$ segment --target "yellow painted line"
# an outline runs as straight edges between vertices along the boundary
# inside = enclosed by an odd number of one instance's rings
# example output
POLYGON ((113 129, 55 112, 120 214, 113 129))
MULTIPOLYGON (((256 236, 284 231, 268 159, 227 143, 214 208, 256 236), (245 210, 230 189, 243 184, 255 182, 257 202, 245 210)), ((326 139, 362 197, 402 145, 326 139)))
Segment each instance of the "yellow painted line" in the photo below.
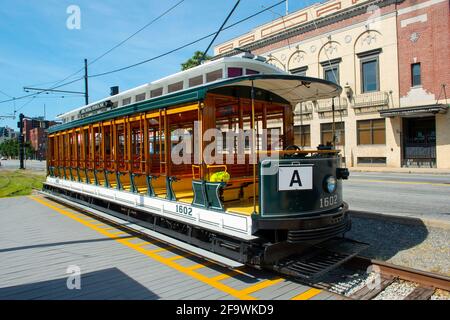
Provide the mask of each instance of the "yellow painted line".
POLYGON ((246 274, 242 271, 238 269, 234 269, 229 272, 225 273, 223 273, 215 277, 210 278, 215 281, 220 281, 228 278, 233 277, 239 274, 245 275, 246 274))
POLYGON ((124 235, 129 233, 127 233, 122 231, 118 231, 120 232, 110 233, 115 236, 120 235, 124 235))
POLYGON ((212 277, 211 280, 214 281, 220 281, 231 277, 238 274, 239 273, 231 272, 229 273, 224 273, 219 275, 215 277, 212 277))
POLYGON ((102 222, 98 222, 100 223, 93 223, 94 225, 99 226, 105 226, 107 225, 102 222))
POLYGON ((182 255, 178 255, 176 256, 175 256, 167 258, 167 260, 172 261, 180 260, 181 259, 186 257, 182 255))
POLYGON ((76 221, 89 228, 92 229, 105 236, 111 238, 115 241, 140 253, 149 257, 154 260, 195 279, 219 290, 239 299, 250 300, 255 300, 255 297, 248 294, 271 285, 284 279, 280 279, 268 280, 246 289, 242 290, 237 290, 220 282, 211 280, 211 279, 197 272, 193 269, 188 267, 184 267, 151 251, 136 245, 125 239, 116 238, 113 234, 104 229, 94 225, 93 224, 78 217, 74 214, 66 210, 55 207, 52 203, 35 196, 31 196, 28 198, 32 199, 41 204, 56 211, 61 214, 76 221))
POLYGON ((441 186, 445 186, 450 187, 450 184, 440 183, 425 182, 413 181, 402 181, 382 180, 362 179, 355 179, 351 181, 354 182, 365 182, 382 183, 395 184, 414 185, 422 185, 441 186))
POLYGON ((116 228, 112 227, 109 227, 105 228, 101 228, 102 230, 107 231, 112 230, 116 230, 116 228))
POLYGON ((168 248, 157 248, 159 249, 150 250, 146 250, 147 252, 152 253, 157 253, 165 251, 167 251, 168 248))
POLYGON ((145 241, 145 242, 134 243, 134 245, 139 246, 143 246, 153 244, 150 242, 145 241))
POLYGON ((243 294, 249 294, 260 290, 273 285, 280 282, 284 280, 285 279, 281 278, 278 277, 271 280, 265 280, 258 283, 252 286, 246 288, 240 291, 243 294))
POLYGON ((197 270, 202 268, 207 267, 212 264, 214 264, 208 261, 202 264, 196 264, 185 268, 192 271, 194 270, 197 270))
POLYGON ((292 298, 291 300, 308 300, 313 297, 317 295, 323 291, 315 288, 312 288, 292 298))

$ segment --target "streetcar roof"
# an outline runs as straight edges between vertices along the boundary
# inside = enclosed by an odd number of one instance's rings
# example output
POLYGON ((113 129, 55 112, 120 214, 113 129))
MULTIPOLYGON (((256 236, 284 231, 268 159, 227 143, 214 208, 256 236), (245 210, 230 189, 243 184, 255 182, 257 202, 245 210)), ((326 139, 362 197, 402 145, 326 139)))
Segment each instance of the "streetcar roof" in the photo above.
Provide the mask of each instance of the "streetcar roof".
POLYGON ((261 89, 272 93, 293 106, 298 103, 323 99, 332 98, 340 95, 342 89, 338 84, 322 79, 314 78, 285 74, 260 74, 256 75, 249 75, 225 79, 200 86, 184 90, 138 102, 119 108, 114 109, 84 118, 61 124, 49 128, 50 133, 110 119, 121 116, 130 115, 151 110, 159 109, 191 102, 202 101, 206 96, 208 92, 222 88, 237 86, 246 87, 252 86, 256 89, 261 89))

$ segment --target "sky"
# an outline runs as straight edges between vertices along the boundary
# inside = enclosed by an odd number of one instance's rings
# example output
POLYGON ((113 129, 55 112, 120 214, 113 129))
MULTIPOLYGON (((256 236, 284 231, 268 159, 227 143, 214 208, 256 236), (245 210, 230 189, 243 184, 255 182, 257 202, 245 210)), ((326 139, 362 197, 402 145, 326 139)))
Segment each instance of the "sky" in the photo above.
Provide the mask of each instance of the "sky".
MULTIPOLYGON (((83 68, 84 58, 92 61, 128 37, 181 0, 178 0, 35 0, 2 0, 0 8, 0 102, 11 98, 25 95, 24 86, 47 88, 54 86, 57 82, 83 68), (80 28, 70 29, 66 26, 71 14, 66 12, 70 5, 76 5, 80 10, 80 28)), ((178 7, 107 55, 89 66, 89 74, 96 74, 126 66, 153 57, 218 30, 235 3, 235 0, 185 0, 178 7)), ((180 71, 180 64, 190 58, 195 50, 205 51, 212 37, 187 48, 134 68, 108 75, 89 79, 90 102, 96 101, 109 95, 109 87, 119 85, 120 92, 180 71)), ((54 119, 59 114, 84 105, 84 97, 80 95, 66 94, 42 94, 35 97, 0 104, 0 116, 12 115, 15 110, 29 117, 44 116, 44 104, 46 119, 54 119)), ((213 46, 240 35, 258 26, 276 19, 285 14, 287 8, 282 4, 275 8, 223 32, 218 37, 208 53, 213 55, 213 46)), ((279 0, 242 0, 229 20, 228 25, 279 2, 279 0)), ((289 0, 289 13, 319 1, 289 0)), ((59 89, 74 91, 84 91, 84 81, 79 81, 59 89)), ((17 130, 17 119, 0 118, 0 126, 8 126, 17 130)), ((65 81, 81 77, 84 73, 80 73, 65 81)))

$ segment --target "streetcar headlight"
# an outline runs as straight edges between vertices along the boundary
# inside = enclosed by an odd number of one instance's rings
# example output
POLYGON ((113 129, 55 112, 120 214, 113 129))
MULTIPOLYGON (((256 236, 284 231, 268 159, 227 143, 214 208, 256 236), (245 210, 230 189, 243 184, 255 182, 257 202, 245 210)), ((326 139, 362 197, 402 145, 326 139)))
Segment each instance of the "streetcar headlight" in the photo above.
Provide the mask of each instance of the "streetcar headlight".
POLYGON ((330 176, 326 178, 325 183, 326 191, 328 191, 328 193, 332 193, 336 190, 337 186, 337 180, 334 176, 330 176))

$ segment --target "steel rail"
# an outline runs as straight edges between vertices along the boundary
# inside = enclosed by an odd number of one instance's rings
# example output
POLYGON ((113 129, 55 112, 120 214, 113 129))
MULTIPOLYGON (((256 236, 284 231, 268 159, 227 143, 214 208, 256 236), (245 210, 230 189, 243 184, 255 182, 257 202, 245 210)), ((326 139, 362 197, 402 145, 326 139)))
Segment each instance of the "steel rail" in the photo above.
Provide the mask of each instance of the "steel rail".
POLYGON ((381 274, 388 276, 392 276, 404 280, 420 284, 424 286, 432 287, 437 289, 441 289, 446 291, 450 291, 450 277, 430 272, 397 265, 390 263, 378 260, 358 256, 349 261, 348 263, 354 266, 365 268, 369 267, 370 265, 378 267, 381 274))

